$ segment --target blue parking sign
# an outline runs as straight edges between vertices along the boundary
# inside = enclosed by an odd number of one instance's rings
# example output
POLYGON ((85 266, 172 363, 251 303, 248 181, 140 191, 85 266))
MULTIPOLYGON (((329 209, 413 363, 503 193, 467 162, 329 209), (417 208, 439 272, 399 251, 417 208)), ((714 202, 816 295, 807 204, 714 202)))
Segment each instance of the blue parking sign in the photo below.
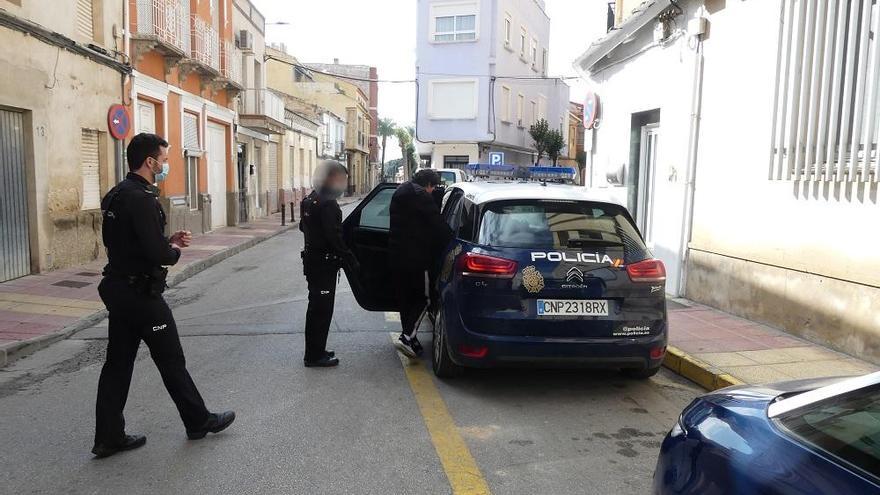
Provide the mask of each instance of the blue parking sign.
POLYGON ((489 152, 489 161, 491 165, 502 165, 504 162, 504 152, 489 152))

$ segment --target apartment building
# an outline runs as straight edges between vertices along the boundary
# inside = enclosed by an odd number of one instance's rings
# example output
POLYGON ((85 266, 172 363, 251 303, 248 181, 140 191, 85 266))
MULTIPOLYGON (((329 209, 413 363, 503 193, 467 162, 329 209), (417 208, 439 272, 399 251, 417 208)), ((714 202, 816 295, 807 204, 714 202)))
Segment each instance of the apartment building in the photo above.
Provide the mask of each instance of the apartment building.
POLYGON ((129 102, 129 94, 123 88, 130 70, 125 61, 123 2, 106 2, 99 0, 57 0, 49 9, 43 0, 0 0, 0 66, 6 75, 0 90, 0 257, 0 281, 88 262, 102 255, 100 198, 126 171, 122 150, 124 143, 108 133, 108 113, 111 106, 129 102))
POLYGON ((369 137, 371 122, 368 99, 364 91, 350 80, 308 68, 294 57, 280 49, 267 47, 267 73, 270 88, 284 95, 287 102, 300 101, 327 110, 345 122, 344 136, 342 140, 345 158, 344 162, 349 169, 349 194, 364 194, 372 188, 369 157, 369 137))
POLYGON ((170 172, 167 179, 160 184, 161 198, 169 218, 169 228, 202 232, 241 222, 239 196, 240 182, 236 180, 234 123, 235 119, 234 99, 245 88, 241 79, 241 53, 235 46, 232 23, 233 0, 128 0, 130 57, 133 68, 128 97, 132 105, 133 132, 153 132, 164 136, 172 144, 169 156, 170 172))
POLYGON ((239 95, 237 110, 238 114, 235 151, 236 171, 235 177, 238 193, 238 221, 244 221, 277 211, 284 193, 278 182, 281 153, 279 149, 281 140, 287 129, 285 123, 286 119, 283 99, 267 89, 265 69, 265 17, 247 0, 234 0, 232 23, 236 45, 241 55, 242 77, 241 81, 244 88, 239 95))
POLYGON ((567 136, 569 88, 561 79, 548 78, 550 23, 543 0, 419 0, 417 11, 417 67, 418 89, 416 138, 418 151, 425 165, 462 168, 469 163, 487 162, 489 152, 502 151, 506 163, 527 165, 535 163, 533 142, 528 132, 530 126, 540 119, 546 119, 552 127, 567 136))
POLYGON ((595 41, 575 63, 601 101, 600 125, 594 131, 592 186, 627 202, 655 255, 667 266, 667 291, 758 321, 765 322, 801 336, 875 362, 880 360, 880 255, 874 247, 880 243, 878 185, 880 170, 877 141, 880 134, 880 13, 877 2, 771 0, 758 2, 650 0, 623 14, 621 22, 603 38, 595 41))

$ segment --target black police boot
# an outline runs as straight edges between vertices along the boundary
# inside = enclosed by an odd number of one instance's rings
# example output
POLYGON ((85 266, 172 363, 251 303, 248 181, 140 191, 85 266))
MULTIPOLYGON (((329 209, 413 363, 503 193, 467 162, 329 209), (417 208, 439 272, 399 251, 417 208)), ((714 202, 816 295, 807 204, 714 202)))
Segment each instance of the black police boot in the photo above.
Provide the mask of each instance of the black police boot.
POLYGON ((331 356, 329 353, 325 353, 325 356, 319 359, 315 360, 304 360, 304 367, 333 367, 339 365, 339 359, 331 356))
POLYGON ((187 437, 191 440, 196 440, 204 438, 209 433, 218 433, 224 430, 232 424, 236 417, 234 411, 226 411, 228 412, 216 413, 210 413, 208 418, 204 424, 197 430, 191 430, 187 429, 187 437))
POLYGON ((331 350, 325 350, 325 355, 330 358, 334 358, 335 356, 335 351, 331 350))
POLYGON ((95 444, 91 452, 95 455, 96 458, 103 458, 111 456, 119 452, 136 449, 145 445, 146 441, 146 437, 142 435, 125 435, 121 443, 113 445, 103 444, 95 444))
POLYGON ((394 342, 395 347, 408 357, 412 358, 416 358, 422 355, 423 351, 423 347, 415 336, 410 338, 403 334, 401 334, 396 342, 394 342))

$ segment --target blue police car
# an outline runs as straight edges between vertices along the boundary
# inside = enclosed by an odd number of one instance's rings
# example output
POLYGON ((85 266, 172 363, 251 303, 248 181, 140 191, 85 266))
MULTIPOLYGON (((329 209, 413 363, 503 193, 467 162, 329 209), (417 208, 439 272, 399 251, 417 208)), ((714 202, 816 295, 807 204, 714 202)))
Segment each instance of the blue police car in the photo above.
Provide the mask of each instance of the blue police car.
POLYGON ((654 493, 661 495, 682 494, 716 495, 725 494, 765 494, 796 495, 829 494, 880 494, 880 372, 859 377, 804 380, 757 386, 735 386, 714 392, 697 399, 685 409, 663 443, 654 477, 654 493))
MULTIPOLYGON (((433 327, 433 371, 442 378, 457 375, 465 368, 510 365, 536 365, 548 367, 615 367, 634 377, 647 378, 658 372, 665 354, 667 335, 664 264, 651 255, 627 209, 577 186, 555 183, 567 169, 555 167, 531 168, 524 179, 521 169, 479 166, 469 170, 474 177, 488 179, 452 184, 446 188, 441 212, 456 236, 438 262, 437 288, 440 302, 433 327), (516 173, 500 179, 490 172, 516 173)), ((348 274, 356 300, 363 308, 375 311, 397 311, 394 293, 388 286, 392 268, 387 253, 389 221, 388 209, 396 184, 379 184, 343 222, 344 237, 362 264, 360 274, 348 274)))

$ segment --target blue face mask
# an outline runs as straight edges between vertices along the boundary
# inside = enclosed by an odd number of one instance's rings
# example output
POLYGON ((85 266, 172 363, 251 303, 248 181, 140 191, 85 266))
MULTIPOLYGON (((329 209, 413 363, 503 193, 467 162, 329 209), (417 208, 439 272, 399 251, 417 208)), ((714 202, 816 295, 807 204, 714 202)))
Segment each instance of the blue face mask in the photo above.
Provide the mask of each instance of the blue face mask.
POLYGON ((167 162, 162 164, 162 171, 154 176, 155 181, 157 182, 161 182, 165 180, 166 179, 170 169, 168 164, 167 162))

